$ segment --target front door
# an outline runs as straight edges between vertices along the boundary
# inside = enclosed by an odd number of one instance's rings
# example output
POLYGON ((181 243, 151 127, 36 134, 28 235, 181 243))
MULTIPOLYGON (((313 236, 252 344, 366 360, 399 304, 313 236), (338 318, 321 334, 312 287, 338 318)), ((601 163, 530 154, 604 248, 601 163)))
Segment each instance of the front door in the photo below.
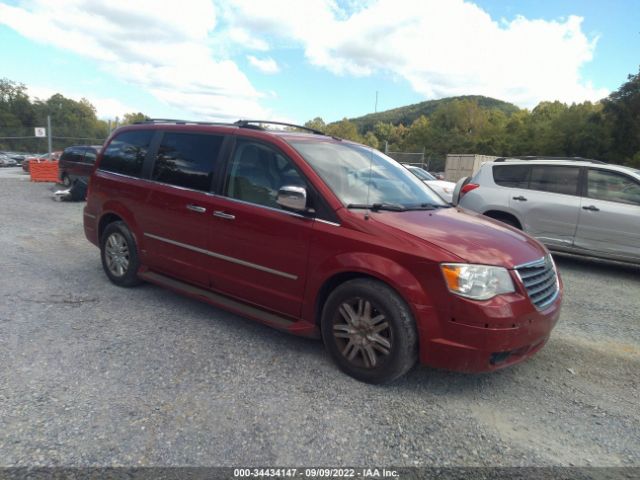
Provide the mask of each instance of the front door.
POLYGON ((608 257, 621 259, 640 260, 640 182, 625 174, 596 168, 589 168, 587 175, 587 186, 585 195, 582 199, 579 222, 575 240, 575 246, 582 249, 592 251, 595 255, 603 254, 608 257))
POLYGON ((276 203, 277 190, 285 185, 307 186, 306 182, 295 167, 292 161, 274 147, 252 140, 239 138, 228 166, 223 197, 219 197, 216 208, 212 213, 214 221, 208 249, 220 259, 211 279, 213 289, 267 309, 293 317, 299 317, 303 299, 310 238, 312 233, 313 219, 297 213, 285 210, 276 203))

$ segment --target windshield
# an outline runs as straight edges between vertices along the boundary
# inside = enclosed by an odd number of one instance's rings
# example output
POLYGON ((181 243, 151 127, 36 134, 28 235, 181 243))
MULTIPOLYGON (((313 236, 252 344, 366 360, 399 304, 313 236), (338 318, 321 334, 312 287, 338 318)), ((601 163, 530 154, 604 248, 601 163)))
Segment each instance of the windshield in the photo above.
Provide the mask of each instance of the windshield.
POLYGON ((413 166, 408 166, 410 167, 407 167, 411 173, 412 173, 421 180, 426 181, 430 181, 437 180, 436 178, 422 168, 413 166))
POLYGON ((392 205, 406 209, 428 206, 448 206, 443 200, 399 163, 376 150, 358 144, 325 142, 291 141, 290 143, 322 178, 342 202, 346 206, 381 205, 392 205))

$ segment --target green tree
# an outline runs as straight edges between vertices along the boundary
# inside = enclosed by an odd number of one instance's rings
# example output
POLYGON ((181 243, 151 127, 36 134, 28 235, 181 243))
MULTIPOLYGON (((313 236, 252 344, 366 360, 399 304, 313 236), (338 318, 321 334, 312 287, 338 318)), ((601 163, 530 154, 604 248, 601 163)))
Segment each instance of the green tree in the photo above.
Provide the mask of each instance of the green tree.
POLYGON ((380 142, 372 131, 368 131, 364 136, 363 139, 363 143, 375 149, 379 149, 380 145, 380 142))
POLYGON ((619 89, 612 93, 604 102, 604 111, 611 123, 612 147, 611 157, 617 160, 630 162, 635 159, 640 151, 640 73, 628 76, 628 80, 619 89))
POLYGON ((322 132, 326 132, 326 125, 324 121, 321 117, 316 117, 312 120, 307 121, 304 125, 305 127, 317 130, 322 132))
POLYGON ((354 141, 358 142, 362 142, 362 138, 358 133, 356 125, 348 120, 349 119, 345 118, 339 122, 333 123, 328 125, 326 129, 326 133, 333 136, 354 141))
POLYGON ((137 122, 142 122, 146 120, 147 116, 140 112, 136 112, 138 113, 128 113, 124 114, 123 118, 120 124, 123 125, 128 125, 133 124, 137 122))
POLYGON ((46 117, 51 116, 52 133, 54 137, 53 145, 55 149, 61 149, 74 143, 96 143, 104 139, 107 133, 97 118, 95 108, 85 97, 79 101, 67 98, 60 94, 55 94, 45 101, 39 99, 34 103, 34 107, 37 120, 40 125, 46 125, 46 117))
POLYGON ((403 150, 408 151, 415 151, 413 152, 421 151, 429 146, 432 140, 432 136, 431 123, 427 117, 421 114, 411 125, 408 129, 402 144, 403 150))

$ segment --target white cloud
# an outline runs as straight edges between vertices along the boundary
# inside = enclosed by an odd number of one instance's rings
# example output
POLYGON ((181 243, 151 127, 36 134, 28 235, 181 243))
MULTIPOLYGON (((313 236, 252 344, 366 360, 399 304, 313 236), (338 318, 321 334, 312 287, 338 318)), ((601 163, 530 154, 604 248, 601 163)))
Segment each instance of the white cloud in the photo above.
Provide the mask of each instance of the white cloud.
POLYGON ((251 0, 236 0, 224 14, 225 18, 234 27, 263 40, 293 42, 302 46, 309 62, 339 75, 366 76, 378 72, 386 72, 406 79, 415 90, 428 98, 467 94, 483 94, 530 107, 542 100, 559 100, 567 102, 600 99, 608 93, 606 89, 598 89, 580 77, 580 68, 592 59, 597 38, 588 38, 581 30, 581 17, 572 16, 556 21, 530 20, 520 16, 511 21, 496 22, 486 12, 475 5, 461 0, 380 0, 343 11, 332 0, 321 0, 312 3, 293 0, 273 0, 269 2, 255 2, 251 0))
POLYGON ((268 74, 272 74, 279 73, 280 69, 277 63, 274 59, 270 57, 263 59, 259 59, 252 55, 248 55, 247 59, 251 65, 263 73, 268 74))
POLYGON ((277 52, 301 48, 309 64, 343 76, 357 77, 381 73, 406 80, 414 90, 429 98, 466 94, 483 94, 530 107, 542 100, 580 101, 600 99, 608 93, 580 76, 581 67, 592 59, 598 38, 589 38, 582 30, 582 19, 576 16, 550 21, 517 17, 511 20, 495 19, 476 5, 462 0, 346 0, 338 4, 337 0, 300 1, 296 0, 194 0, 175 2, 112 0, 25 0, 16 6, 0 3, 0 21, 28 38, 68 50, 96 61, 103 70, 148 91, 165 104, 208 119, 223 119, 243 117, 272 118, 272 113, 261 105, 273 97, 257 90, 232 58, 245 56, 253 67, 265 73, 278 72, 277 52))
POLYGON ((0 23, 9 26, 28 38, 69 50, 99 62, 103 71, 114 74, 128 82, 146 89, 167 105, 190 111, 207 118, 216 119, 246 115, 264 117, 269 115, 259 104, 261 96, 234 62, 214 54, 210 45, 210 35, 217 25, 216 11, 210 0, 190 0, 186 2, 158 2, 154 0, 111 0, 107 2, 92 0, 33 0, 16 7, 0 3, 0 23))

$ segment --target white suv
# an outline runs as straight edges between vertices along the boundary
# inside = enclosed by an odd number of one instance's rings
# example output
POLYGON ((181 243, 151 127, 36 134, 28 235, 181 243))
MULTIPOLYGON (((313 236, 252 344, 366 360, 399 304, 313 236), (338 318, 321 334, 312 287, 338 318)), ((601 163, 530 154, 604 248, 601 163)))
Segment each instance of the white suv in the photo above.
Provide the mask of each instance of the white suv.
POLYGON ((627 167, 579 158, 522 157, 518 158, 501 158, 484 164, 473 177, 459 180, 454 193, 453 203, 496 219, 522 230, 535 237, 554 250, 627 262, 640 263, 640 171, 627 167))

